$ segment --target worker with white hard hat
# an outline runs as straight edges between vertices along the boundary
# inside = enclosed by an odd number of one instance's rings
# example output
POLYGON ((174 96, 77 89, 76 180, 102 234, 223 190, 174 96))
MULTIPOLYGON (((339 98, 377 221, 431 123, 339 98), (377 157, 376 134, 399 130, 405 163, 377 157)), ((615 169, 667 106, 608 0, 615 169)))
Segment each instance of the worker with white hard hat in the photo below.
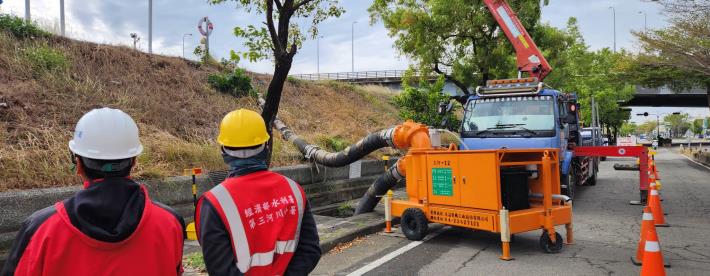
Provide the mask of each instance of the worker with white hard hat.
POLYGON ((145 187, 130 178, 131 169, 136 165, 136 157, 143 151, 137 125, 129 115, 118 109, 102 108, 92 110, 84 115, 77 123, 73 138, 69 143, 72 160, 76 167, 77 174, 84 180, 84 189, 65 200, 38 211, 26 219, 15 240, 1 275, 182 275, 182 255, 184 235, 184 220, 173 209, 151 200, 145 187))

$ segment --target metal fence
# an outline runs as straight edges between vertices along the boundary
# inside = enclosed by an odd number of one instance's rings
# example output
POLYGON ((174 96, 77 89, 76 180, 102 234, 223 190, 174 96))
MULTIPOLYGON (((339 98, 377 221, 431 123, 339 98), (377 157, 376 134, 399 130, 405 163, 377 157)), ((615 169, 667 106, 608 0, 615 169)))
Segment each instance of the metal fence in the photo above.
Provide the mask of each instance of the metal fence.
POLYGON ((407 70, 383 70, 381 71, 370 71, 348 72, 329 73, 311 74, 295 74, 290 76, 297 79, 313 81, 324 80, 338 80, 347 81, 370 80, 395 78, 401 78, 407 70))

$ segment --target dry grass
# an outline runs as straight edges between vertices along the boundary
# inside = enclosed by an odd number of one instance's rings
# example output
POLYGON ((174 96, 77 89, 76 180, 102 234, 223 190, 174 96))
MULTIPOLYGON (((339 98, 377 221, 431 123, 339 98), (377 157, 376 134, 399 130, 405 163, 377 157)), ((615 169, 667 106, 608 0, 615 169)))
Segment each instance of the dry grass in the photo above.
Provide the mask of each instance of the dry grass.
MULTIPOLYGON (((220 69, 213 66, 204 66, 178 58, 150 55, 132 50, 126 47, 102 45, 59 38, 50 38, 45 41, 27 40, 19 41, 0 31, 0 103, 5 103, 7 107, 0 107, 0 190, 72 185, 78 183, 68 158, 68 144, 75 122, 90 109, 104 106, 123 109, 138 122, 145 150, 134 173, 141 177, 161 177, 178 174, 185 168, 199 166, 210 170, 225 169, 214 140, 221 117, 228 112, 241 107, 256 109, 256 102, 250 98, 236 98, 216 92, 207 85, 207 75, 220 69), (68 69, 60 71, 39 71, 28 63, 23 53, 25 48, 46 45, 63 53, 68 61, 68 69)), ((340 83, 297 82, 285 85, 279 116, 300 135, 312 141, 321 136, 339 137, 352 143, 368 133, 397 123, 396 110, 388 103, 392 93, 377 87, 356 87, 340 83)), ((302 162, 301 156, 293 146, 276 139, 273 164, 277 166, 302 162)), ((267 75, 252 74, 254 87, 259 91, 264 92, 270 79, 267 75)))

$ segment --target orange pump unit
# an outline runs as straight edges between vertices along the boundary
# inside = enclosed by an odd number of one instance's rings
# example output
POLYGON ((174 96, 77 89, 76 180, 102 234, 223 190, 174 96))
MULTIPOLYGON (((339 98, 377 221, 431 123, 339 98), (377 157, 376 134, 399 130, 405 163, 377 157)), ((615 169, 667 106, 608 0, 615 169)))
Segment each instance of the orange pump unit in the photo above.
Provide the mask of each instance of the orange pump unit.
POLYGON ((393 200, 390 207, 393 216, 401 218, 401 229, 410 240, 421 240, 426 234, 427 224, 431 222, 493 232, 501 234, 503 250, 502 259, 510 260, 509 243, 511 234, 543 229, 540 246, 547 252, 558 252, 562 246, 562 236, 555 232, 554 225, 566 225, 567 242, 572 243, 572 207, 567 198, 560 195, 558 149, 492 150, 457 150, 454 144, 446 148, 435 148, 431 146, 427 126, 409 121, 395 129, 393 141, 397 148, 410 148, 398 164, 400 173, 406 176, 406 189, 408 200, 393 200))

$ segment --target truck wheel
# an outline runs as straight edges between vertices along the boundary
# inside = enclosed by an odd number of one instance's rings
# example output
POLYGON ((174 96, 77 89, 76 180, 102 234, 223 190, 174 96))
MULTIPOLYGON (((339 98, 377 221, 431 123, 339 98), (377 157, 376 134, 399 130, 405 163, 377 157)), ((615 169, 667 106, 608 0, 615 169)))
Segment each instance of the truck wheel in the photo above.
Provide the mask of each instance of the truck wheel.
POLYGON ((597 183, 597 172, 593 172, 591 177, 586 181, 588 181, 588 185, 593 186, 595 186, 597 183))
POLYGON ((572 171, 570 170, 567 175, 562 175, 562 178, 560 182, 561 184, 566 186, 566 188, 563 188, 562 191, 563 194, 573 199, 574 198, 575 190, 574 176, 572 171))
POLYGON ((428 225, 428 221, 424 213, 420 209, 416 208, 407 208, 404 212, 401 218, 401 228, 403 233, 409 240, 418 241, 423 239, 427 233, 428 225))
POLYGON ((563 241, 562 237, 559 233, 555 232, 556 242, 554 243, 551 241, 549 236, 547 230, 543 230, 543 232, 540 238, 539 243, 540 246, 542 250, 546 253, 556 253, 560 252, 563 246, 563 241))

